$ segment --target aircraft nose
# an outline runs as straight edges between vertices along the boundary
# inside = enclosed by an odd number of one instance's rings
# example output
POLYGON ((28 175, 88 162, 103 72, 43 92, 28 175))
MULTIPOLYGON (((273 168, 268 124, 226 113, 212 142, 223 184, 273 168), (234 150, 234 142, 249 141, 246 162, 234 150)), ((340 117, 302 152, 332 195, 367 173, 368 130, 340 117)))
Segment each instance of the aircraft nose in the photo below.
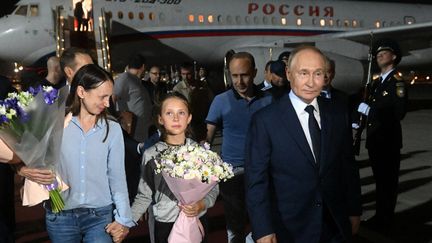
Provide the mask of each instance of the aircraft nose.
POLYGON ((17 32, 9 18, 7 16, 0 19, 0 59, 5 60, 10 60, 15 59, 16 54, 19 51, 15 48, 14 41, 16 41, 16 32, 17 32))

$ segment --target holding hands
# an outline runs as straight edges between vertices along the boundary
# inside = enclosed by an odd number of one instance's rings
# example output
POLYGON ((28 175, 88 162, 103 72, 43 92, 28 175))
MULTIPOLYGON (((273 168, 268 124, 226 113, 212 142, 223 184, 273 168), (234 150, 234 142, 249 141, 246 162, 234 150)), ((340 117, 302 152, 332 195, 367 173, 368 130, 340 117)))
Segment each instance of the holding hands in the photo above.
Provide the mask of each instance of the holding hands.
POLYGON ((129 228, 118 223, 119 222, 114 221, 106 226, 105 228, 107 233, 110 234, 114 242, 117 243, 122 242, 126 237, 129 232, 129 228))

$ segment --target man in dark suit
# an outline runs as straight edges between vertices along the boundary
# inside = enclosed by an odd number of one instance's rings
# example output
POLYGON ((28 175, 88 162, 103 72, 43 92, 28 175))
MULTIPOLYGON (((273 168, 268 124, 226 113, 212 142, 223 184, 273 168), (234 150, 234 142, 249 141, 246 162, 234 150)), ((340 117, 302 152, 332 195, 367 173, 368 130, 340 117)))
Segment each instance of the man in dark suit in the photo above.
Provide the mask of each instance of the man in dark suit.
POLYGON ((361 210, 359 176, 352 149, 351 125, 346 110, 338 108, 329 101, 318 97, 325 82, 326 61, 324 56, 316 47, 304 46, 293 51, 289 60, 287 75, 291 83, 291 91, 277 101, 257 112, 253 117, 250 127, 246 144, 246 158, 245 167, 247 208, 250 216, 253 237, 258 243, 271 242, 350 242, 352 234, 356 233, 359 226, 361 210))
POLYGON ((407 97, 405 83, 395 69, 401 58, 399 47, 395 42, 388 40, 382 40, 377 44, 376 59, 378 65, 381 70, 380 77, 374 80, 369 87, 369 98, 367 102, 359 105, 358 111, 367 116, 367 133, 366 144, 376 185, 376 213, 374 217, 368 220, 368 226, 379 229, 388 227, 393 222, 395 206, 397 201, 400 160, 400 150, 402 147, 402 131, 400 122, 404 117, 406 113, 406 109, 407 97))
POLYGON ((264 81, 257 85, 257 88, 261 90, 262 91, 266 91, 271 89, 272 88, 271 75, 270 67, 271 65, 274 61, 268 61, 265 66, 264 73, 264 81))
POLYGON ((335 68, 336 68, 334 60, 330 59, 326 56, 326 66, 327 68, 325 80, 325 84, 321 92, 321 97, 331 100, 334 103, 338 105, 342 105, 344 109, 345 108, 346 108, 350 110, 349 95, 344 92, 340 90, 333 87, 332 83, 335 77, 335 68))

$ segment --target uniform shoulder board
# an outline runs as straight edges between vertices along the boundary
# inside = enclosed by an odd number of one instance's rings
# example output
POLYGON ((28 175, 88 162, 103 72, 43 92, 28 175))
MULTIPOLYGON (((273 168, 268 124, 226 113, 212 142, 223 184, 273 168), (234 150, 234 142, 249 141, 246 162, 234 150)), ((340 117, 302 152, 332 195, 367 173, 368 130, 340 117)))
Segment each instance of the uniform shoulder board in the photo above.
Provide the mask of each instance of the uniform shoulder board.
POLYGON ((400 73, 397 73, 392 76, 398 81, 403 81, 402 77, 398 74, 400 73))

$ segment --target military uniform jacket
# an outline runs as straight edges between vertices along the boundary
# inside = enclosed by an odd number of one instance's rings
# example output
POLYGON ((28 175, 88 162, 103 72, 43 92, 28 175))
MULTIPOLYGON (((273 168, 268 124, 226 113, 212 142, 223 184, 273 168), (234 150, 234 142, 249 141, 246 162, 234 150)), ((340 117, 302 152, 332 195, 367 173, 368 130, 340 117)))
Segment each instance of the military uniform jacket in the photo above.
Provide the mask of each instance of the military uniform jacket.
POLYGON ((367 122, 367 132, 366 147, 369 148, 377 146, 380 147, 385 146, 395 148, 402 148, 402 134, 400 121, 403 119, 406 113, 407 103, 407 93, 405 83, 395 70, 388 74, 383 82, 378 78, 373 81, 369 88, 370 95, 368 102, 370 109, 367 122))

